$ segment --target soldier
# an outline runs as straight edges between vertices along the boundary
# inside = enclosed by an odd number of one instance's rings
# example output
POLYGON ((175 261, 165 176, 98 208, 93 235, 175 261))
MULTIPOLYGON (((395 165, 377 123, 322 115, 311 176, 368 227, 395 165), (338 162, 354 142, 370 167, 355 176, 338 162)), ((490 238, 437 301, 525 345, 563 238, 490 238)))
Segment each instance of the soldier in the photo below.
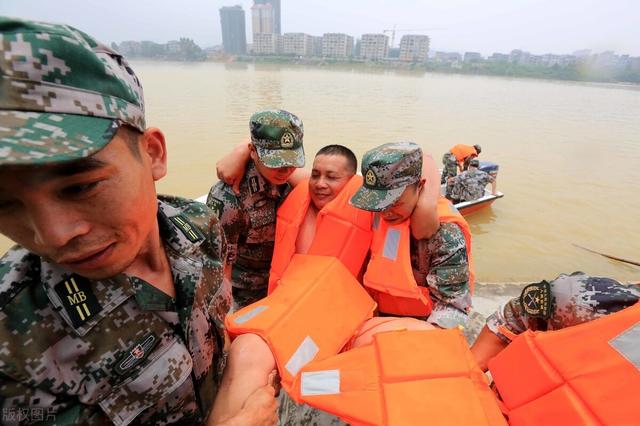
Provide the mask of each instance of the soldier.
MULTIPOLYGON (((0 233, 19 243, 0 259, 0 392, 1 424, 27 424, 42 421, 59 424, 154 424, 218 422, 228 424, 263 424, 275 421, 276 406, 271 385, 259 386, 232 417, 209 417, 225 363, 226 337, 222 323, 231 303, 230 289, 222 278, 227 244, 215 214, 202 204, 181 198, 156 195, 155 182, 166 174, 166 145, 161 130, 145 127, 144 106, 141 84, 123 57, 77 29, 63 25, 0 18, 0 233)), ((234 355, 232 344, 229 362, 245 362, 234 355)))
POLYGON ((575 272, 569 275, 562 274, 550 282, 544 281, 526 286, 521 295, 508 301, 487 318, 486 324, 472 347, 472 351, 482 369, 487 371, 487 364, 489 360, 508 345, 515 336, 527 330, 538 331, 557 330, 587 322, 632 306, 640 300, 640 285, 624 285, 612 279, 590 276, 582 272, 575 272))
POLYGON ((496 181, 494 177, 487 173, 478 169, 480 161, 476 158, 469 160, 468 169, 452 179, 450 184, 447 185, 447 190, 446 197, 454 203, 476 200, 484 196, 484 192, 485 186, 490 182, 492 186, 492 194, 496 195, 496 181))
MULTIPOLYGON (((427 321, 440 327, 449 328, 466 323, 471 306, 471 296, 469 282, 469 271, 468 244, 461 227, 458 223, 444 222, 432 237, 418 240, 412 234, 410 240, 410 250, 411 266, 418 285, 428 288, 435 305, 427 321)), ((351 200, 351 204, 363 210, 378 212, 381 218, 390 225, 399 225, 411 217, 411 221, 420 219, 412 216, 425 181, 421 174, 422 160, 422 151, 419 146, 413 143, 394 143, 383 145, 365 153, 362 162, 362 173, 365 178, 364 184, 351 200)))
POLYGON ((457 144, 444 154, 442 160, 444 166, 441 175, 441 184, 448 183, 450 178, 455 177, 458 173, 458 171, 462 172, 468 168, 468 161, 472 158, 477 157, 481 152, 481 146, 476 144, 472 146, 461 144, 457 144))
POLYGON ((250 160, 247 165, 246 172, 239 183, 239 192, 237 196, 232 186, 220 181, 211 188, 207 198, 207 205, 216 212, 227 237, 229 252, 227 261, 231 266, 231 275, 234 303, 240 308, 265 297, 267 293, 269 271, 273 252, 275 233, 276 211, 290 190, 287 180, 296 168, 304 167, 303 132, 303 122, 296 116, 284 110, 265 110, 254 114, 250 120, 251 142, 247 143, 250 160))

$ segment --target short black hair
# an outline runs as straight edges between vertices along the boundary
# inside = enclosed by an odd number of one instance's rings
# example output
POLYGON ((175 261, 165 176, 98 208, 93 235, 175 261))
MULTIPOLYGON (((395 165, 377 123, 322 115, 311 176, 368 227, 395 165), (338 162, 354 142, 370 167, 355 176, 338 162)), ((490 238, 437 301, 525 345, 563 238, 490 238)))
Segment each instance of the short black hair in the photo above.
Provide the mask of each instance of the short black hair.
POLYGON ((122 135, 125 142, 135 159, 142 161, 142 156, 140 150, 140 138, 143 134, 139 130, 127 125, 123 125, 119 128, 122 130, 122 135))
POLYGON ((337 155, 342 156, 347 159, 348 166, 354 175, 357 171, 357 159, 354 153, 348 148, 344 146, 336 144, 332 144, 323 147, 316 153, 316 157, 320 155, 337 155))

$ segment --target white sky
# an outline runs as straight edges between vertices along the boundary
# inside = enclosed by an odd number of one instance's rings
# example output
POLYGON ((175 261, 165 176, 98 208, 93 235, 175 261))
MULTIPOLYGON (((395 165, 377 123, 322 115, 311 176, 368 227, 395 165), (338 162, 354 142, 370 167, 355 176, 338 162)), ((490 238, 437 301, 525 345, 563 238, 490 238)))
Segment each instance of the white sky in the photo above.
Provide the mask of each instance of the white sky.
MULTIPOLYGON (((640 55, 640 0, 338 0, 282 0, 282 32, 305 32, 316 36, 326 32, 344 32, 357 37, 364 33, 377 32, 391 28, 421 30, 413 32, 431 35, 431 50, 478 51, 486 55, 495 52, 508 52, 513 49, 523 49, 535 54, 552 53, 569 53, 581 49, 591 49, 595 52, 613 50, 620 54, 640 55), (430 28, 443 28, 438 30, 422 30, 430 28)), ((193 38, 202 48, 221 43, 219 7, 241 4, 246 12, 247 33, 251 33, 250 16, 250 0, 0 0, 0 14, 28 18, 69 23, 105 42, 131 40, 148 40, 163 42, 183 36, 193 38)), ((398 31, 396 38, 396 46, 404 32, 398 31)))

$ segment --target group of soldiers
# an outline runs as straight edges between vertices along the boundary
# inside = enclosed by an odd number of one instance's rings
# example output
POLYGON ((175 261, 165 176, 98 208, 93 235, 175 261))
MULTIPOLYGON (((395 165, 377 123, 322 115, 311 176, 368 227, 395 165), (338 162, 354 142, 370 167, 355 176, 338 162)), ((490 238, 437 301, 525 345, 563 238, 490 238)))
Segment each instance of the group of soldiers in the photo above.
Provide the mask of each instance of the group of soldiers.
POLYGON ((496 193, 496 180, 494 176, 480 169, 480 163, 478 157, 481 152, 481 146, 476 144, 472 146, 461 144, 457 144, 444 154, 442 159, 443 167, 441 175, 441 184, 446 184, 446 188, 445 193, 447 198, 455 204, 462 202, 477 200, 485 195, 485 186, 491 182, 492 187, 491 191, 494 196, 496 193))
MULTIPOLYGON (((317 153, 311 174, 304 172, 303 123, 296 115, 280 110, 259 111, 250 118, 250 142, 239 145, 221 167, 223 180, 212 186, 205 204, 177 197, 156 195, 155 183, 166 174, 167 150, 163 132, 145 125, 142 85, 123 56, 71 26, 0 17, 0 232, 17 243, 0 261, 0 424, 170 424, 265 425, 277 422, 274 377, 257 378, 252 388, 235 373, 249 371, 270 354, 262 342, 229 341, 224 322, 226 314, 266 296, 275 242, 277 211, 296 183, 307 177, 314 208, 301 227, 295 250, 306 251, 315 230, 316 214, 343 189, 356 170, 355 157, 345 146, 333 145, 317 153), (267 351, 262 359, 246 347, 267 351)), ((413 143, 382 144, 365 155, 362 164, 363 184, 350 201, 356 208, 376 212, 390 225, 411 219, 411 264, 421 286, 428 287, 436 304, 430 316, 419 319, 431 327, 450 328, 464 325, 471 308, 468 244, 458 226, 438 223, 435 209, 439 185, 433 161, 413 143)), ((577 273, 537 286, 549 302, 544 309, 525 309, 524 295, 500 307, 489 319, 472 350, 481 367, 511 340, 505 329, 516 335, 527 329, 552 331, 616 312, 639 302, 640 288, 577 273)), ((456 176, 460 166, 454 150, 446 154, 441 183, 452 184, 451 199, 460 200, 478 196, 477 186, 493 182, 478 170, 477 158, 468 158, 467 170, 456 176)))

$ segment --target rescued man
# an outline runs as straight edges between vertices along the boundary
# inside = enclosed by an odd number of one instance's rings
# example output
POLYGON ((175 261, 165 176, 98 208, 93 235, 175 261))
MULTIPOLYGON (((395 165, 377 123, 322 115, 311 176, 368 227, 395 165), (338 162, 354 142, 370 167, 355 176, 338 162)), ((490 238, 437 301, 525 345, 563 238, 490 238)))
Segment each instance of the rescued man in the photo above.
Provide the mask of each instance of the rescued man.
POLYGON ((454 204, 461 202, 472 201, 483 197, 485 193, 485 186, 491 182, 491 194, 496 195, 496 179, 488 173, 479 169, 479 161, 476 157, 469 161, 467 170, 452 178, 452 183, 447 185, 447 190, 446 197, 451 200, 454 204))
POLYGON ((296 168, 304 167, 303 135, 304 131, 302 121, 292 113, 282 110, 266 110, 255 113, 250 119, 250 130, 251 140, 245 146, 250 158, 246 165, 246 171, 241 179, 237 179, 234 192, 234 186, 221 181, 212 186, 207 198, 207 205, 217 213, 226 236, 229 249, 228 263, 231 267, 231 277, 234 302, 239 309, 258 300, 267 295, 268 279, 274 244, 276 216, 276 211, 291 189, 287 180, 296 168))
POLYGON ((440 225, 436 233, 428 239, 419 239, 404 230, 407 222, 421 219, 412 215, 425 184, 425 179, 422 175, 422 150, 417 144, 407 142, 385 144, 364 153, 361 169, 364 179, 363 185, 351 200, 351 204, 361 209, 376 212, 377 229, 374 233, 373 253, 364 278, 364 285, 370 288, 377 286, 380 297, 377 301, 381 312, 396 315, 407 315, 401 313, 422 311, 425 315, 409 315, 423 317, 430 323, 443 328, 451 328, 466 323, 471 306, 470 269, 470 234, 467 223, 448 202, 442 205, 445 210, 440 212, 440 225), (407 306, 407 302, 390 296, 384 287, 388 285, 402 285, 402 290, 406 289, 412 279, 425 297, 420 297, 425 306, 407 306), (391 270, 386 268, 391 268, 402 276, 398 282, 389 283, 391 270), (396 300, 401 304, 387 310, 383 301, 393 304, 396 300), (407 252, 406 264, 402 264, 402 254, 407 252), (381 241, 378 254, 376 247, 376 237, 381 241), (388 230, 397 225, 401 227, 392 232, 388 230), (371 284, 367 283, 369 274, 371 284), (448 216, 452 220, 443 220, 448 216), (385 267, 381 263, 388 261, 385 267))
POLYGON ((447 183, 450 178, 455 177, 458 173, 467 169, 470 159, 475 158, 481 153, 481 146, 476 144, 472 146, 461 144, 457 144, 444 154, 442 159, 443 167, 441 177, 441 184, 447 183))
POLYGON ((471 349, 480 367, 486 371, 489 360, 499 353, 517 336, 527 330, 538 331, 546 331, 557 330, 591 321, 631 306, 640 301, 640 285, 624 285, 610 278, 596 277, 580 272, 575 272, 569 275, 562 274, 553 280, 530 284, 524 288, 521 295, 506 302, 487 318, 485 325, 471 349))
MULTIPOLYGON (((233 409, 216 403, 217 416, 213 414, 215 394, 238 393, 237 389, 220 386, 227 348, 223 320, 231 305, 230 289, 223 279, 226 240, 214 213, 199 202, 156 194, 155 183, 166 174, 166 144, 162 131, 145 125, 142 87, 123 56, 71 26, 36 22, 0 17, 0 73, 2 79, 0 97, 0 232, 17 243, 0 260, 0 402, 3 423, 24 424, 45 420, 59 424, 193 424, 262 425, 276 422, 274 391, 266 376, 253 388, 238 390, 246 397, 233 409)), ((252 367, 252 335, 231 345, 227 363, 252 367)))

